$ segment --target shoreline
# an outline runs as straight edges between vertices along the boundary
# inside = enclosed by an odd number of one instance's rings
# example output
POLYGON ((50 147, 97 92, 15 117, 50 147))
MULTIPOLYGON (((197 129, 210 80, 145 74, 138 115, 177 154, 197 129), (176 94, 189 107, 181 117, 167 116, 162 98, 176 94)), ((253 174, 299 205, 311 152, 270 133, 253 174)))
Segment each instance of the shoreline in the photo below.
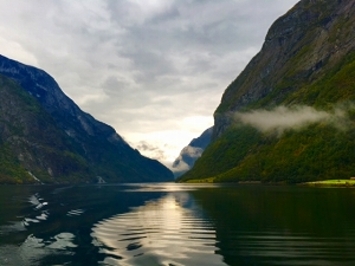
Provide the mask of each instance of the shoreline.
MULTIPOLYGON (((293 184, 289 184, 284 182, 274 182, 276 183, 270 182, 264 183, 260 181, 243 181, 235 182, 235 184, 245 185, 250 184, 255 185, 253 184, 264 185, 293 185, 297 186, 314 187, 338 187, 351 188, 355 188, 355 180, 349 179, 329 179, 331 180, 312 181, 293 184)), ((202 183, 225 183, 223 182, 214 182, 214 178, 204 178, 206 179, 194 180, 189 180, 185 182, 180 182, 183 183, 193 184, 202 183)))
POLYGON ((355 180, 347 179, 331 179, 331 180, 315 181, 302 183, 298 184, 302 186, 317 187, 338 187, 355 188, 355 180))

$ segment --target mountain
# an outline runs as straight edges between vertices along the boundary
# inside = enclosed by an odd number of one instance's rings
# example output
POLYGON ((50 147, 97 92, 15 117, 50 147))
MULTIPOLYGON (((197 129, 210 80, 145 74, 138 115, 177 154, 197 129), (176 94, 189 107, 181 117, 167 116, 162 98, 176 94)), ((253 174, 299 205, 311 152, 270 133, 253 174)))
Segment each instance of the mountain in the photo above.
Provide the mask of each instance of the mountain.
POLYGON ((214 128, 212 141, 191 171, 182 176, 180 181, 203 180, 218 182, 258 181, 269 182, 284 182, 295 183, 314 180, 348 178, 355 175, 355 46, 353 29, 355 25, 355 0, 302 0, 284 15, 275 21, 268 32, 261 50, 249 63, 236 79, 229 85, 224 93, 220 104, 214 114, 214 128))
POLYGON ((192 168, 195 162, 202 154, 205 149, 208 145, 210 143, 213 131, 213 127, 211 127, 204 131, 199 137, 194 139, 185 147, 184 147, 180 153, 179 157, 173 162, 172 169, 176 178, 180 176, 187 171, 192 168))
POLYGON ((37 179, 42 182, 49 183, 95 182, 104 180, 108 182, 133 182, 164 181, 173 180, 172 172, 157 161, 142 156, 138 151, 133 149, 117 134, 113 128, 97 120, 90 115, 84 112, 69 98, 62 91, 54 79, 44 71, 31 66, 25 65, 0 55, 0 110, 0 150, 2 150, 0 161, 3 170, 0 176, 0 181, 10 183, 30 182, 37 179))

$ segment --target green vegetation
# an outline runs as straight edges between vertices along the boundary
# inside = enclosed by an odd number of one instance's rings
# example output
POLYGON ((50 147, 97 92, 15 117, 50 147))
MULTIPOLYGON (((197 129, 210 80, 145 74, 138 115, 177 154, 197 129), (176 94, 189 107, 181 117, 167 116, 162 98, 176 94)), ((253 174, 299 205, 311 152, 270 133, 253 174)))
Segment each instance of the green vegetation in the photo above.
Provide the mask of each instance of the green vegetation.
MULTIPOLYGON (((207 148, 202 157, 196 163, 192 170, 181 177, 181 181, 195 180, 208 178, 214 182, 230 182, 251 181, 296 183, 339 178, 348 178, 355 175, 355 112, 352 104, 355 100, 355 53, 350 53, 345 60, 336 64, 325 76, 308 84, 304 84, 297 90, 292 90, 281 97, 280 105, 290 105, 305 104, 319 109, 328 111, 337 106, 346 110, 349 118, 348 122, 342 129, 322 123, 310 125, 300 129, 286 131, 280 136, 258 132, 257 130, 245 125, 233 126, 207 148)), ((274 105, 273 101, 281 89, 272 93, 267 97, 251 103, 244 111, 253 110, 257 108, 266 108, 274 105)))
MULTIPOLYGON (((13 78, 9 78, 0 74, 0 184, 7 183, 15 184, 30 183, 35 183, 37 178, 43 183, 70 183, 97 182, 99 176, 108 182, 130 182, 160 180, 172 180, 173 176, 169 170, 158 162, 144 157, 130 147, 123 141, 111 141, 107 139, 116 133, 111 127, 97 121, 90 116, 83 113, 63 95, 59 94, 60 89, 51 77, 45 75, 34 81, 32 75, 26 76, 26 71, 13 78), (43 81, 48 90, 38 99, 32 96, 37 94, 35 86, 39 85, 43 81), (86 129, 81 125, 82 119, 93 132, 88 133, 86 129), (65 102, 73 105, 67 109, 61 109, 61 104, 65 102), (44 100, 53 89, 53 94, 49 101, 44 100), (59 103, 53 104, 48 102, 55 102, 56 96, 59 103), (20 83, 25 88, 20 87, 20 83)), ((13 62, 14 69, 20 67, 17 62, 13 62)), ((22 69, 28 67, 21 65, 22 69)))
POLYGON ((293 93, 287 96, 284 102, 286 104, 299 104, 312 105, 319 108, 327 108, 331 107, 336 103, 343 103, 355 101, 355 53, 351 53, 346 56, 344 60, 338 63, 322 78, 314 82, 304 85, 293 93))
POLYGON ((355 19, 349 15, 353 10, 346 9, 344 2, 325 2, 303 1, 290 11, 286 16, 275 22, 270 30, 262 49, 251 61, 238 77, 227 88, 220 104, 215 113, 216 120, 215 129, 229 128, 217 132, 219 137, 213 140, 202 156, 195 164, 194 168, 180 178, 181 182, 204 180, 211 182, 241 182, 250 181, 300 183, 314 181, 348 179, 355 174, 355 57, 352 27, 355 23, 355 19), (311 124, 303 124, 302 128, 287 129, 281 132, 262 132, 239 121, 228 122, 228 118, 235 112, 251 112, 257 110, 272 110, 280 106, 290 108, 300 106, 308 106, 316 110, 329 113, 344 112, 346 117, 334 116, 332 123, 324 121, 311 124))
POLYGON ((355 180, 343 179, 334 179, 332 180, 316 181, 312 182, 308 182, 301 184, 305 186, 326 187, 355 187, 355 180))
POLYGON ((12 155, 9 148, 5 145, 2 145, 2 147, 0 147, 0 183, 15 184, 32 183, 36 182, 35 181, 29 174, 21 165, 17 159, 17 158, 12 155))
POLYGON ((190 179, 185 182, 187 183, 213 183, 215 182, 215 178, 213 177, 209 177, 211 178, 197 179, 190 179))
POLYGON ((70 139, 58 129, 50 115, 42 108, 38 102, 12 80, 0 75, 0 183, 14 184, 33 183, 37 182, 32 175, 39 179, 44 183, 63 182, 60 177, 65 176, 64 182, 71 180, 74 182, 82 181, 85 176, 89 173, 88 168, 88 164, 81 156, 76 153, 70 139))
POLYGON ((185 181, 192 179, 206 178, 218 175, 222 172, 227 171, 239 163, 247 155, 250 148, 256 143, 261 140, 261 135, 255 128, 241 126, 240 127, 236 127, 227 131, 223 137, 217 140, 204 151, 204 156, 196 161, 194 168, 181 177, 179 181, 185 181))
POLYGON ((280 137, 276 135, 261 134, 254 130, 254 135, 250 134, 250 128, 239 128, 228 133, 214 143, 205 151, 206 155, 196 162, 195 167, 181 178, 181 181, 195 180, 209 177, 209 181, 218 182, 237 182, 246 181, 279 182, 295 183, 336 178, 348 178, 355 175, 355 129, 341 130, 325 124, 314 124, 299 130, 289 130, 283 133, 280 137), (211 176, 205 173, 212 173, 211 176), (225 146, 221 145, 225 141, 225 146), (217 158, 222 158, 221 162, 217 158), (224 165, 223 161, 228 161, 224 165))

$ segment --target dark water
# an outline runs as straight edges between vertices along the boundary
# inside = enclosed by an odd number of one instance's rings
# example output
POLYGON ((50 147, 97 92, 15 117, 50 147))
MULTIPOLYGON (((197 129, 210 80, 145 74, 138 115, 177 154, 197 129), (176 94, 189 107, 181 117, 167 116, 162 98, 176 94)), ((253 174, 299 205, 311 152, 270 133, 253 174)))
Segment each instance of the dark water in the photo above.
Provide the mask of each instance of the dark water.
POLYGON ((168 266, 195 265, 355 265, 355 189, 330 189, 293 187, 206 185, 202 186, 181 184, 127 184, 125 185, 108 185, 64 187, 36 186, 29 187, 13 186, 0 186, 0 265, 22 266, 93 265, 164 265, 168 266))

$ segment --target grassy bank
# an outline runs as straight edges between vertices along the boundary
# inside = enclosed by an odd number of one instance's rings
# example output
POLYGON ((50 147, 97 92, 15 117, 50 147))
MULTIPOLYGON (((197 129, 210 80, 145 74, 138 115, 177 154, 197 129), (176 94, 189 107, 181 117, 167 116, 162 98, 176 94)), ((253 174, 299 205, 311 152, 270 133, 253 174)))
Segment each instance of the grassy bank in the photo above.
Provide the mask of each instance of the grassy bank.
POLYGON ((187 180, 186 183, 214 183, 215 181, 215 177, 208 177, 210 178, 199 179, 195 179, 187 180))
POLYGON ((301 184, 307 186, 332 187, 355 187, 355 180, 345 179, 331 179, 333 180, 329 180, 310 182, 303 183, 301 184))

